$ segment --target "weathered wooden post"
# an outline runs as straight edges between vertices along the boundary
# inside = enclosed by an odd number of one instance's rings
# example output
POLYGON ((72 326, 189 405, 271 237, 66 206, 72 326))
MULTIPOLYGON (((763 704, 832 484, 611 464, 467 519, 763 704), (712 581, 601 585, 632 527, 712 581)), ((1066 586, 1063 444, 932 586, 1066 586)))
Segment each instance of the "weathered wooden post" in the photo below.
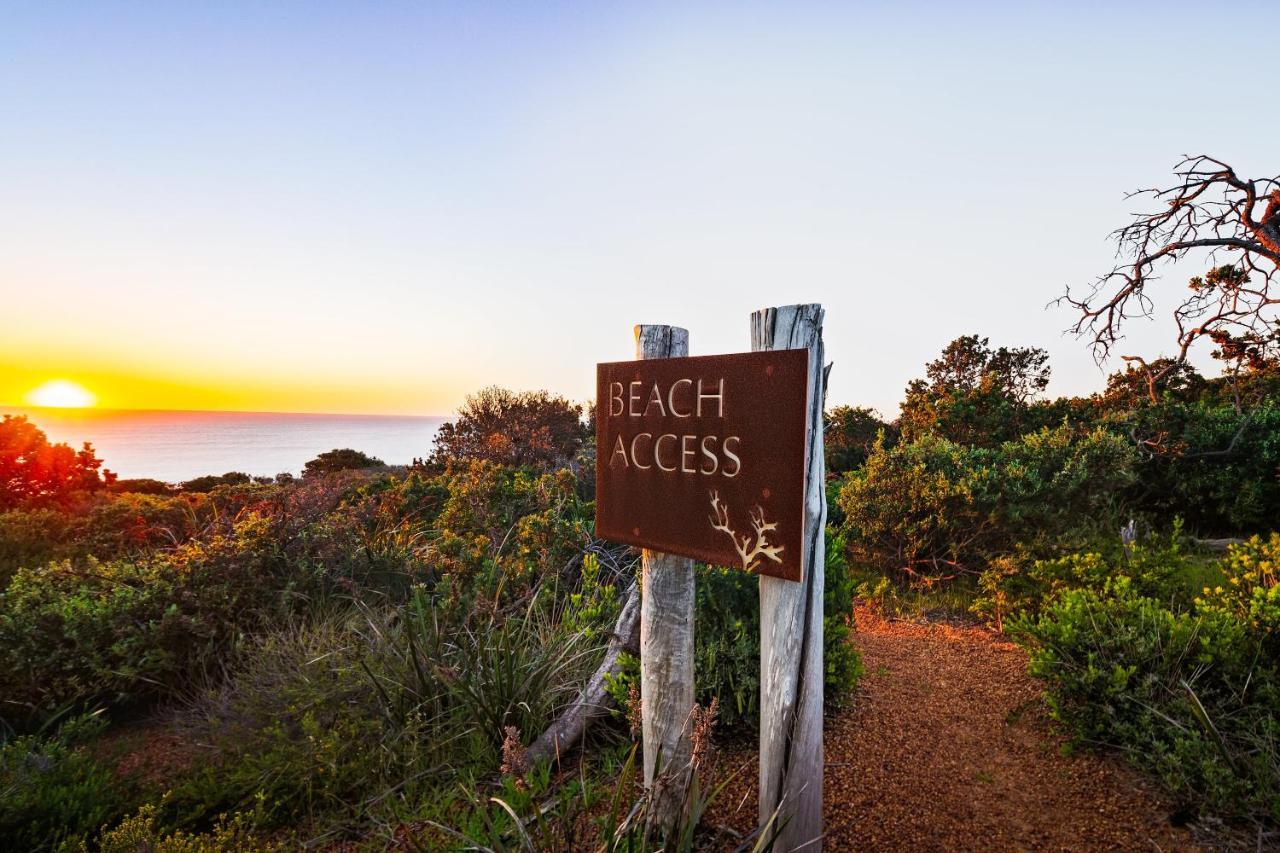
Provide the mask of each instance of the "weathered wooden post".
POLYGON ((751 350, 809 349, 809 361, 804 508, 804 562, 801 583, 762 574, 759 579, 761 618, 761 703, 759 807, 761 826, 774 819, 771 830, 777 830, 776 851, 821 850, 824 758, 822 734, 823 688, 823 608, 826 510, 823 437, 823 411, 825 387, 822 307, 816 303, 764 309, 751 314, 751 350))
MULTIPOLYGON (((646 785, 653 796, 653 821, 665 830, 672 828, 681 817, 691 770, 690 722, 694 699, 694 560, 645 548, 642 552, 640 639, 643 760, 646 785)), ((688 331, 682 328, 662 325, 636 325, 636 359, 674 358, 688 355, 688 331)))
POLYGON ((821 834, 821 770, 823 532, 821 307, 797 306, 758 313, 752 335, 758 352, 688 358, 686 330, 663 326, 636 326, 637 360, 597 364, 596 536, 642 548, 640 624, 642 715, 645 777, 653 796, 652 823, 668 831, 682 818, 691 776, 691 731, 694 696, 694 559, 761 575, 763 696, 762 814, 769 816, 783 799, 788 818, 786 850, 821 834))

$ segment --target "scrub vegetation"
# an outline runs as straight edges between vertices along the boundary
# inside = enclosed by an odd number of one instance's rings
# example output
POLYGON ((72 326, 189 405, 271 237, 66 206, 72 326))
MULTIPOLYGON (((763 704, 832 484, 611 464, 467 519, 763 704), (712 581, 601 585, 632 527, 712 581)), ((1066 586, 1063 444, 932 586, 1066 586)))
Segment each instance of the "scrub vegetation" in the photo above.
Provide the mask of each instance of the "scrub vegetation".
MULTIPOLYGON (((538 849, 576 849, 579 843, 645 844, 644 802, 638 793, 630 725, 638 673, 634 657, 609 687, 618 701, 613 721, 591 729, 588 749, 555 766, 522 766, 520 754, 573 699, 599 663, 636 569, 632 552, 593 537, 594 447, 578 408, 554 397, 487 389, 471 400, 429 460, 395 469, 350 449, 320 454, 298 479, 221 475, 177 485, 63 478, 64 487, 33 492, 0 513, 0 794, 0 834, 27 849, 227 849, 345 842, 369 846, 520 846, 528 833, 538 849)), ((759 615, 754 576, 702 565, 699 570, 698 698, 708 738, 714 715, 721 738, 749 733, 758 720, 759 615)), ((828 687, 833 707, 846 699, 858 675, 858 658, 848 639, 853 590, 842 546, 834 542, 828 566, 828 687)), ((14 456, 47 443, 34 425, 14 418, 11 432, 26 443, 2 448, 14 456)))

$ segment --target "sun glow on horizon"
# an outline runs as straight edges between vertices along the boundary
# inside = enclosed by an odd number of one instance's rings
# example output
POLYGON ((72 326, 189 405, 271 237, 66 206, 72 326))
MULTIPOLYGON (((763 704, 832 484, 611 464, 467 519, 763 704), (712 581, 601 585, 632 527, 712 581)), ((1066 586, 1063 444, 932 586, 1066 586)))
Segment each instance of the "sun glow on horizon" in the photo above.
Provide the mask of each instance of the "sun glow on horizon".
POLYGON ((82 386, 69 380, 59 379, 48 381, 28 393, 27 400, 31 405, 42 407, 63 408, 81 408, 92 407, 96 402, 96 396, 82 386))

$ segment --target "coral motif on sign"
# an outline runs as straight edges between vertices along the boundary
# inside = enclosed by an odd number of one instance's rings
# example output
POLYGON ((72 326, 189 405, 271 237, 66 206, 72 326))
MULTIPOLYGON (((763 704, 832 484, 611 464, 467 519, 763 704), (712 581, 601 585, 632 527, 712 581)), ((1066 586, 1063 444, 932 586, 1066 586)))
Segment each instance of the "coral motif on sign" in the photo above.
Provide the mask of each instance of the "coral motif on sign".
POLYGON ((782 563, 781 553, 785 550, 784 546, 770 544, 768 534, 777 531, 778 523, 766 521, 763 508, 758 505, 749 513, 755 536, 754 544, 751 536, 736 533, 732 526, 728 506, 720 500, 717 490, 710 491, 711 503, 714 515, 709 518, 714 529, 727 535, 733 543, 735 549, 741 559, 743 570, 754 573, 760 572, 761 558, 766 558, 778 564, 782 563))

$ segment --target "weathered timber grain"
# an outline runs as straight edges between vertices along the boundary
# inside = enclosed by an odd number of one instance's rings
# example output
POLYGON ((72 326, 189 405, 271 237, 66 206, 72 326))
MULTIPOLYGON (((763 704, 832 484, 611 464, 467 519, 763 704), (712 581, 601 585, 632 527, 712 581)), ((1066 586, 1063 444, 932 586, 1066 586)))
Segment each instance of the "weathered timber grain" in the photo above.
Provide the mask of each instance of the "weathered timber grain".
MULTIPOLYGON (((653 807, 651 821, 664 831, 676 825, 682 816, 691 770, 691 719, 694 700, 694 560, 646 549, 642 551, 640 636, 643 761, 646 786, 651 790, 653 807)), ((659 325, 639 325, 635 327, 637 359, 684 357, 688 355, 688 331, 682 328, 659 325)))
POLYGON ((804 348, 810 350, 806 458, 804 565, 801 582, 763 576, 759 580, 761 616, 761 696, 759 825, 777 828, 775 851, 821 851, 824 758, 822 737, 823 683, 823 603, 826 508, 822 420, 826 377, 822 331, 824 312, 819 304, 807 304, 764 309, 751 314, 752 350, 804 348))

